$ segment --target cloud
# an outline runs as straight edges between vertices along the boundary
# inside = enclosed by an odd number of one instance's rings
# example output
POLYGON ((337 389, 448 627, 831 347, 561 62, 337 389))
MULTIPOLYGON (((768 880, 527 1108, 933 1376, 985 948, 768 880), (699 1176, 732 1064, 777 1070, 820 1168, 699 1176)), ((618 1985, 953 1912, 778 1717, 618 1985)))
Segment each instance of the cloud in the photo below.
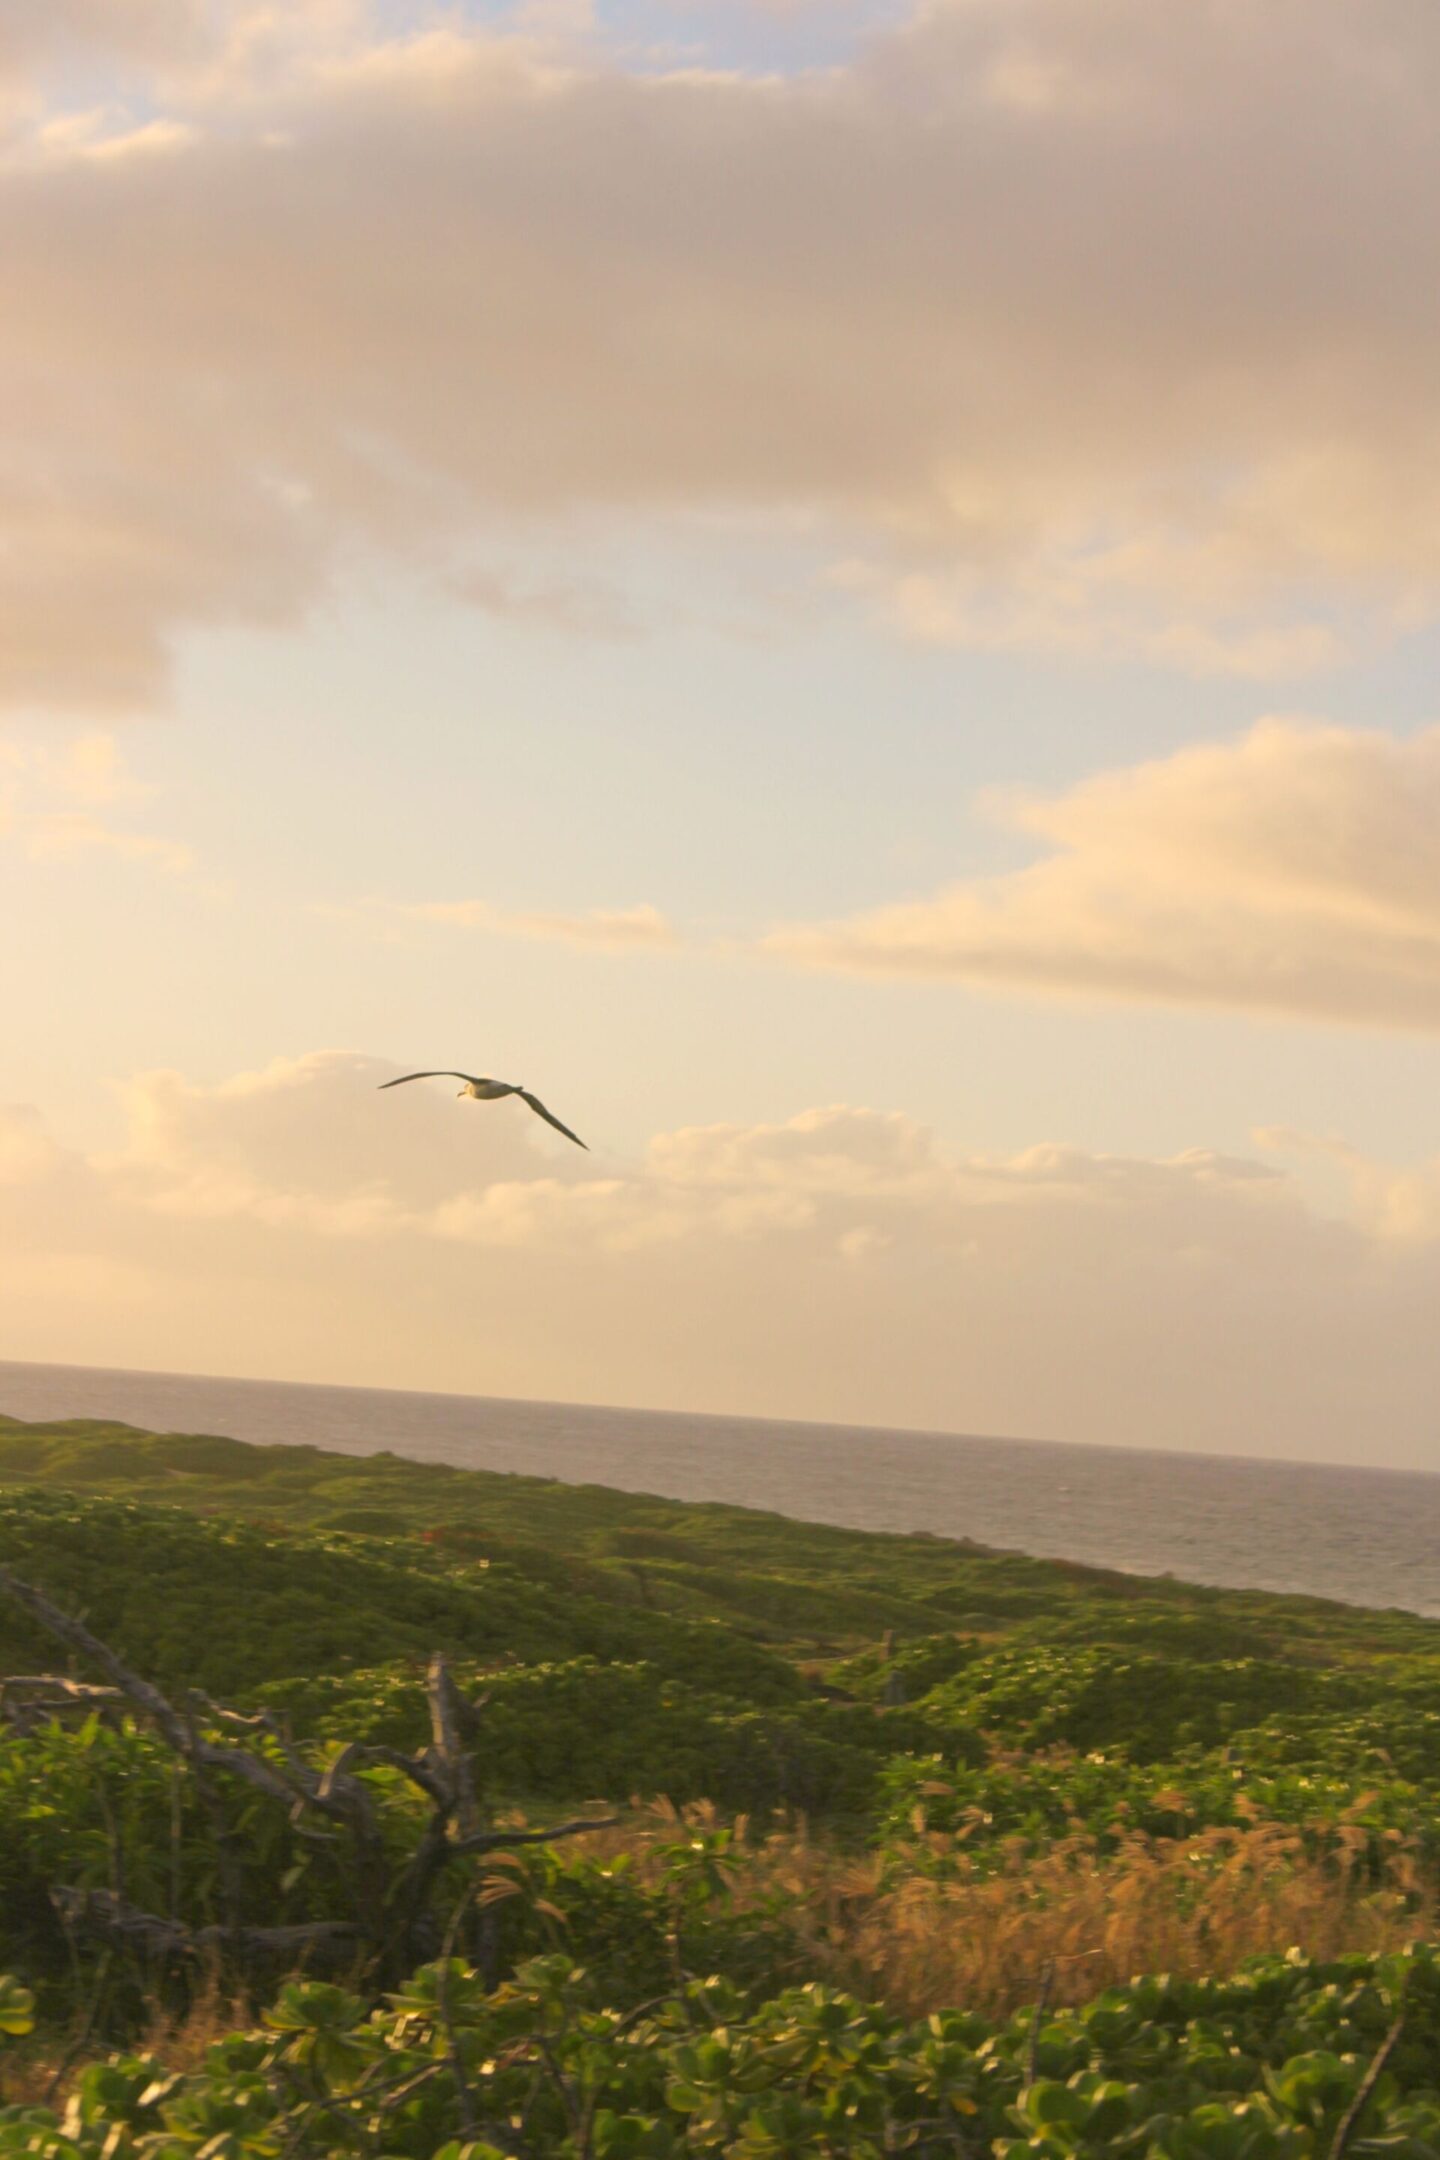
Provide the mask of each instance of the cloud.
POLYGON ((486 1186, 542 1169, 549 1159, 514 1117, 483 1115, 457 1128, 452 1088, 414 1088, 403 1098, 379 1092, 402 1068, 343 1053, 317 1052, 205 1086, 168 1070, 141 1075, 126 1086, 123 1099, 129 1126, 128 1145, 102 1165, 105 1177, 139 1205, 170 1214, 291 1221, 348 1235, 399 1229, 421 1220, 455 1193, 457 1135, 464 1133, 464 1164, 486 1186))
POLYGON ((0 1184, 30 1184, 44 1179, 62 1162, 61 1152, 46 1131, 38 1113, 32 1107, 16 1106, 0 1111, 0 1184))
POLYGON ((194 852, 184 844, 148 835, 115 830, 89 814, 72 812, 36 816, 27 822, 25 850, 34 861, 67 860, 98 853, 126 861, 148 863, 172 873, 182 873, 194 867, 194 852))
MULTIPOLYGON (((911 634, 1285 674, 1433 617, 1440 594, 1440 494, 1431 271, 1440 232, 1440 24, 1428 0, 1279 0, 1262 10, 1167 0, 931 0, 845 65, 770 77, 654 62, 631 73, 613 50, 464 19, 381 38, 359 7, 70 6, 55 21, 111 53, 116 77, 92 127, 60 95, 12 122, 0 177, 6 332, 0 363, 0 699, 132 706, 162 694, 175 638, 205 625, 294 623, 369 553, 448 585, 477 547, 500 566, 480 579, 477 602, 608 626, 594 586, 531 590, 503 565, 506 535, 604 536, 638 520, 795 536, 911 634)), ((11 69, 39 68, 51 10, 26 5, 9 42, 11 69)))
POLYGON ((1316 672, 1345 659, 1350 640, 1338 625, 1308 613, 1278 623, 1248 618, 1243 606, 1217 613, 1182 596, 1195 585, 1193 559, 1185 550, 1143 539, 1139 544, 1093 545, 1061 539, 1039 545, 1029 560, 1007 562, 1002 572, 972 564, 896 568, 893 563, 855 562, 837 565, 830 574, 831 585, 868 596, 896 629, 918 642, 994 651, 1026 649, 1094 661, 1117 657, 1196 674, 1226 674, 1257 680, 1282 679, 1316 672))
POLYGON ((203 105, 261 91, 272 94, 298 67, 329 62, 362 46, 373 33, 377 11, 372 0, 189 0, 7 0, 0 22, 0 84, 19 86, 32 102, 45 95, 62 96, 71 76, 88 85, 107 80, 118 96, 139 94, 142 101, 177 95, 203 105))
POLYGON ((488 935, 528 938, 613 951, 677 946, 679 934, 661 912, 648 903, 625 909, 593 909, 580 913, 507 911, 478 900, 404 904, 394 911, 404 919, 478 931, 488 935))
POLYGON ((65 793, 90 805, 106 805, 146 798, 155 791, 151 785, 138 779, 130 770, 123 753, 112 735, 97 730, 74 738, 59 751, 48 745, 34 754, 39 770, 51 777, 53 784, 65 793))
POLYGON ((0 839, 9 838, 32 862, 69 861, 96 855, 145 864, 177 875, 194 868, 194 852, 182 842, 113 825, 97 814, 99 810, 146 798, 154 790, 133 775, 111 735, 92 731, 58 747, 41 743, 0 742, 0 839))
POLYGON ((621 640, 636 635, 637 620, 616 592, 598 580, 527 581, 503 569, 473 567, 457 574, 448 582, 451 592, 469 605, 504 620, 564 635, 621 640))
POLYGON ((1410 738, 1276 719, 1262 722, 1238 742, 1193 746, 1165 759, 1089 779, 1060 796, 995 798, 994 814, 1045 849, 1039 860, 1009 874, 955 884, 930 898, 893 905, 835 923, 781 929, 766 939, 766 949, 801 965, 881 975, 924 977, 1001 990, 1187 1005, 1408 1030, 1440 1029, 1440 728, 1410 738))
POLYGON ((1161 1161, 1041 1145, 1006 1156, 948 1152, 905 1115, 840 1104, 765 1124, 694 1128, 663 1134, 633 1163, 566 1150, 515 1105, 459 1105, 440 1088, 381 1096, 390 1063, 327 1051, 207 1085, 174 1073, 139 1076, 126 1090, 127 1142, 107 1157, 60 1145, 31 1111, 0 1111, 0 1254, 24 1252, 27 1266, 5 1281, 8 1355, 690 1407, 1364 1459, 1381 1431, 1392 1459, 1430 1462, 1440 1354, 1433 1318, 1440 1280, 1440 1169, 1359 1164, 1354 1202, 1342 1218, 1319 1214, 1287 1171, 1198 1149, 1161 1161))
POLYGON ((1323 1164, 1348 1186, 1352 1212, 1372 1233, 1391 1241, 1428 1244, 1440 1239, 1440 1157, 1411 1166, 1373 1162, 1340 1135, 1317 1135, 1285 1128, 1265 1128, 1253 1135, 1257 1144, 1268 1152, 1323 1164))
POLYGON ((104 57, 137 63, 161 61, 194 48, 203 12, 196 0, 8 0, 0 26, 0 77, 32 78, 49 67, 82 58, 104 57))

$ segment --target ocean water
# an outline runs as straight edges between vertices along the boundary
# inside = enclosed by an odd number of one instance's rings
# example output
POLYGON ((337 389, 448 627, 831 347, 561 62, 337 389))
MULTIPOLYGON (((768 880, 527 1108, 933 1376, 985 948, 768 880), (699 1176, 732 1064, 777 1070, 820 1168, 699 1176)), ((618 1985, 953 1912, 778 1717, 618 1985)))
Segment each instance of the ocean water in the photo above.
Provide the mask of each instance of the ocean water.
POLYGON ((257 1442, 306 1443, 360 1456, 387 1448, 412 1458, 600 1484, 679 1498, 723 1500, 842 1525, 968 1537, 1003 1548, 1218 1585, 1290 1591, 1440 1616, 1440 1475, 877 1429, 484 1398, 0 1362, 0 1412, 21 1418, 110 1417, 150 1429, 219 1433, 257 1442))

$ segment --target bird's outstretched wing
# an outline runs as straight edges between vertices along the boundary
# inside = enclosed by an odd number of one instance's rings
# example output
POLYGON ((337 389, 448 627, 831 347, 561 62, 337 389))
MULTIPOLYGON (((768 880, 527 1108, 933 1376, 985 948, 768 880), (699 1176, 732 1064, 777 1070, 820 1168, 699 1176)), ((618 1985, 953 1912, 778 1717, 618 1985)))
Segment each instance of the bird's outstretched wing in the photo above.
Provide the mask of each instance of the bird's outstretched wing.
POLYGON ((563 1135, 588 1152, 587 1144, 557 1118, 553 1116, 535 1095, 522 1088, 516 1090, 520 1097, 535 1113, 563 1135))
POLYGON ((383 1089, 406 1083, 410 1081, 428 1077, 457 1077, 468 1083, 475 1077, 456 1071, 426 1071, 408 1074, 386 1083, 380 1083, 379 1087, 383 1089))

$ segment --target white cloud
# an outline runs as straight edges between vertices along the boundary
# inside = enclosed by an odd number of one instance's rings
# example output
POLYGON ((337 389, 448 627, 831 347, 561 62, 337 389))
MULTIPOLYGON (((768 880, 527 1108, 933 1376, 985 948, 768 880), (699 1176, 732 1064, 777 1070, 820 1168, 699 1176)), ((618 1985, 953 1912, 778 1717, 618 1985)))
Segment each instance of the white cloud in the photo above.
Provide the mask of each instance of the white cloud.
POLYGON ((49 774, 58 790, 90 805, 105 805, 142 799, 154 792, 152 786, 135 777, 114 737, 100 730, 75 737, 59 751, 48 745, 35 755, 41 772, 49 774))
POLYGON ((113 829, 86 812, 38 814, 26 822, 25 849, 33 861, 68 860, 99 853, 122 860, 147 863, 176 874, 194 867, 194 852, 184 844, 152 836, 113 829))
POLYGON ((28 1184, 42 1181, 61 1164, 61 1152, 46 1131, 38 1113, 31 1108, 18 1106, 0 1110, 0 1184, 28 1184))
POLYGON ((1433 1315, 1440 1286, 1440 1171, 1359 1164, 1349 1219, 1317 1215, 1292 1177, 1260 1162, 1194 1151, 1166 1161, 1101 1156, 1045 1145, 1003 1158, 947 1154, 905 1116, 839 1105, 768 1125, 703 1128, 661 1135, 638 1164, 564 1150, 517 1106, 458 1104, 441 1089, 378 1093, 393 1066, 354 1054, 318 1053, 210 1086, 162 1073, 132 1083, 126 1149, 103 1160, 60 1148, 27 1113, 0 1113, 0 1253, 25 1252, 25 1280, 6 1304, 8 1354, 611 1401, 667 1400, 679 1406, 1362 1459, 1383 1430, 1393 1460, 1430 1461, 1440 1356, 1433 1315))
POLYGON ((465 1160, 485 1186, 536 1169, 548 1159, 522 1129, 532 1116, 515 1104, 456 1127, 454 1086, 412 1087, 404 1096, 382 1093, 380 1084, 400 1069, 344 1053, 317 1052, 205 1086, 168 1070, 137 1077, 124 1091, 130 1138, 126 1149, 102 1168, 142 1205, 198 1214, 239 1215, 291 1211, 317 1225, 333 1220, 343 1229, 372 1215, 376 1227, 402 1227, 438 1206, 454 1192, 456 1135, 464 1133, 465 1160))
POLYGON ((1192 746, 1165 759, 1088 779, 1061 796, 994 798, 995 813, 1046 850, 1030 866, 832 924, 783 928, 766 940, 769 949, 802 965, 941 979, 1004 990, 1202 1006, 1414 1030, 1440 1029, 1440 729, 1404 739, 1381 733, 1270 719, 1238 742, 1192 746))
POLYGON ((504 567, 505 535, 701 513, 805 534, 911 633, 1284 674, 1435 614, 1440 592, 1440 501, 1432 267, 1440 234, 1440 22, 1428 0, 1277 0, 1263 9, 1170 0, 932 0, 845 66, 777 78, 690 67, 629 73, 603 48, 445 16, 426 32, 380 39, 362 6, 25 5, 9 29, 14 79, 81 41, 119 71, 97 131, 54 102, 14 122, 0 184, 6 335, 0 359, 0 698, 131 705, 159 694, 176 633, 207 624, 294 622, 364 550, 383 549, 448 584, 481 547, 480 604, 615 627, 596 588, 530 589, 504 567))
POLYGON ((670 947, 678 943, 677 931, 659 911, 649 903, 621 909, 597 908, 578 913, 504 910, 479 900, 404 904, 394 911, 403 919, 477 931, 491 935, 527 938, 609 950, 621 950, 670 947))
POLYGON ((98 855, 181 873, 194 868, 193 850, 178 841, 117 826, 98 815, 98 811, 145 798, 154 790, 133 775, 112 736, 92 731, 60 745, 0 741, 0 839, 10 839, 32 862, 67 861, 98 855))

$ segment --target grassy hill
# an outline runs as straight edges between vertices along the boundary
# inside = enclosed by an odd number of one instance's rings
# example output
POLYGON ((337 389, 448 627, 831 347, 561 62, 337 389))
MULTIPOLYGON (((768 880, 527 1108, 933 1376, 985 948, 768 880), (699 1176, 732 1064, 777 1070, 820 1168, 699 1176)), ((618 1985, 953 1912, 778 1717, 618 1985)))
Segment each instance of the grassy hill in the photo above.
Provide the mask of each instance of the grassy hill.
MULTIPOLYGON (((602 1800, 618 1817, 604 1834, 447 1863, 436 1880, 435 1937, 464 1953, 443 2015, 423 1970, 379 2001, 365 1969, 302 1981, 268 2040, 222 2040, 203 2064, 182 2037, 170 2100, 145 2099, 157 2077, 111 2078, 64 2150, 194 2152, 257 2109, 251 2151, 614 2155, 1109 2151, 1254 2160, 1322 2152, 1405 1996, 1411 2034, 1373 2090, 1392 2153, 1437 2153, 1440 1982, 1429 1958, 1440 1850, 1440 1621, 1122 1575, 927 1537, 875 1534, 551 1481, 84 1422, 0 1421, 0 1558, 208 1726, 195 1688, 273 1722, 214 1730, 313 1781, 343 1756, 373 1808, 387 1868, 425 1837, 425 1795, 399 1766, 430 1742, 425 1663, 443 1651, 459 1686, 479 1822, 493 1825, 602 1800), (355 2077, 434 2099, 366 2118, 355 2077), (472 2059, 486 2130, 455 2069, 472 2059)), ((0 1729, 0 1961, 37 1995, 46 2031, 79 2018, 87 2049, 210 2000, 196 1952, 106 1927, 123 1906, 216 1949, 225 1986, 274 1988, 285 1975, 246 1968, 236 1927, 343 1928, 363 1890, 341 1830, 223 1770, 203 1774, 125 1706, 29 1731, 0 1729)), ((0 1671, 95 1673, 7 1597, 0 1597, 0 1671)), ((15 2100, 0 2112, 0 2153, 61 2150, 15 2100)))
POLYGON ((884 1635, 935 1631, 1004 1632, 1027 1620, 1074 1620, 1083 1634, 1117 1611, 1201 1615, 1197 1644, 1221 1616, 1230 1653, 1267 1644, 1322 1655, 1440 1649, 1440 1623, 1400 1613, 1376 1614, 1321 1600, 1219 1590, 1002 1553, 965 1541, 826 1526, 720 1503, 694 1503, 523 1476, 416 1462, 391 1454, 352 1458, 307 1446, 260 1446, 211 1435, 153 1434, 94 1419, 29 1424, 0 1415, 0 1492, 48 1491, 103 1496, 251 1524, 272 1538, 302 1530, 325 1532, 409 1565, 463 1572, 468 1561, 503 1564, 559 1592, 714 1618, 748 1634, 823 1651, 884 1635))

